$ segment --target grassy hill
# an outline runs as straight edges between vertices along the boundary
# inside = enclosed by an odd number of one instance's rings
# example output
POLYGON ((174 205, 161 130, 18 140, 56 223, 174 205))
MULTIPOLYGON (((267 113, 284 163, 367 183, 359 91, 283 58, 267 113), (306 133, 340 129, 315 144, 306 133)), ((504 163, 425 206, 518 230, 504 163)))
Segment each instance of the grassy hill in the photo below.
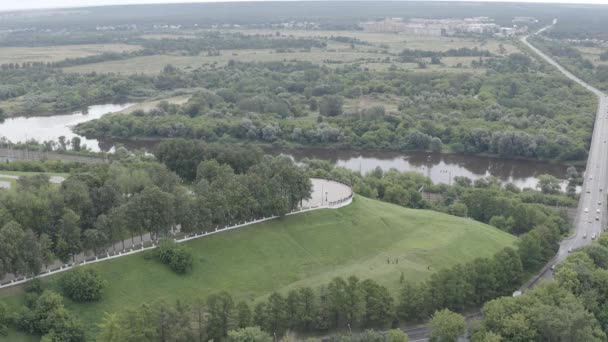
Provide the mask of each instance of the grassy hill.
MULTIPOLYGON (((502 248, 513 244, 517 238, 492 227, 469 219, 460 218, 431 211, 410 209, 358 196, 352 205, 336 210, 320 210, 288 217, 190 242, 186 245, 194 252, 195 262, 193 272, 184 276, 176 275, 165 266, 141 254, 89 266, 97 268, 109 283, 101 302, 92 304, 67 304, 87 323, 97 323, 104 312, 114 312, 162 298, 169 300, 205 297, 214 292, 226 289, 239 299, 254 301, 274 291, 282 291, 301 286, 316 286, 327 283, 334 277, 356 275, 362 279, 372 278, 394 291, 398 290, 401 271, 408 280, 419 281, 425 279, 433 272, 441 268, 468 261, 476 257, 490 256, 502 248)), ((0 290, 0 299, 15 307, 22 301, 21 289, 0 290)), ((49 286, 55 287, 55 279, 49 279, 49 286)))

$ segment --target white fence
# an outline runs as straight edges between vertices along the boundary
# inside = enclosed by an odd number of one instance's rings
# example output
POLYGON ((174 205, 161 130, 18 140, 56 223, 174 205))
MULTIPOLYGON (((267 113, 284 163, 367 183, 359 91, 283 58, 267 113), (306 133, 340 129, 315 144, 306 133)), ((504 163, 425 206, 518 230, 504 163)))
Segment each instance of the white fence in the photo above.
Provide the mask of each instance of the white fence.
MULTIPOLYGON (((121 251, 110 253, 104 255, 91 257, 80 262, 69 263, 57 268, 47 270, 36 276, 28 277, 20 277, 0 284, 0 289, 9 287, 28 282, 35 278, 42 278, 69 270, 76 266, 96 263, 142 252, 156 248, 158 246, 153 242, 146 243, 142 242, 140 247, 136 248, 134 247, 121 251)), ((253 220, 222 228, 217 227, 212 231, 207 231, 200 233, 194 233, 175 240, 178 243, 206 237, 211 235, 237 229, 278 218, 279 216, 270 217, 253 220)), ((354 194, 351 188, 350 195, 342 199, 322 205, 308 207, 304 207, 287 214, 287 216, 298 214, 320 209, 337 209, 349 205, 353 200, 354 194)))

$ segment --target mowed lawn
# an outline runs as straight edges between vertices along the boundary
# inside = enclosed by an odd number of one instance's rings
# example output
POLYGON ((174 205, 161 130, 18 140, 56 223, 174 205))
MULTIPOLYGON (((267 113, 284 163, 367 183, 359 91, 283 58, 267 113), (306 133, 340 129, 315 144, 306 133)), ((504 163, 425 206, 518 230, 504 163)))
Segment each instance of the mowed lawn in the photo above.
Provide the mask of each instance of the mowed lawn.
MULTIPOLYGON (((141 254, 89 266, 98 269, 108 282, 102 301, 91 304, 67 303, 92 329, 105 312, 117 312, 129 307, 164 299, 170 301, 203 298, 212 293, 224 290, 228 291, 239 300, 245 300, 252 303, 274 291, 285 292, 289 289, 304 286, 316 287, 327 283, 334 277, 355 275, 363 279, 371 278, 387 286, 396 294, 401 273, 410 281, 422 281, 438 269, 469 261, 477 257, 491 256, 503 247, 513 245, 517 238, 492 227, 469 219, 455 217, 431 211, 409 209, 357 196, 354 204, 337 210, 321 210, 292 216, 186 243, 195 255, 194 270, 188 275, 180 276, 173 273, 165 266, 141 254)), ((22 289, 0 290, 0 299, 15 307, 22 301, 22 289)), ((55 287, 56 278, 49 281, 48 286, 55 287)))

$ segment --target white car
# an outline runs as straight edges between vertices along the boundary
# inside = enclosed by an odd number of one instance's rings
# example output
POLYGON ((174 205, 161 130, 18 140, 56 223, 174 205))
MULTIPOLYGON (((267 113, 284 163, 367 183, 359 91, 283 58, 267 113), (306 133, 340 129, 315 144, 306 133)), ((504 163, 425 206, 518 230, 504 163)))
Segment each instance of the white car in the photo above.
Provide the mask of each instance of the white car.
POLYGON ((596 209, 596 213, 600 214, 598 213, 600 213, 600 209, 598 209, 600 208, 596 209))
POLYGON ((571 253, 572 251, 572 247, 569 247, 568 249, 568 253, 571 253))
POLYGON ((594 240, 596 239, 596 234, 595 233, 593 234, 592 235, 591 239, 594 240))
POLYGON ((585 208, 584 211, 586 214, 588 212, 588 208, 585 208))

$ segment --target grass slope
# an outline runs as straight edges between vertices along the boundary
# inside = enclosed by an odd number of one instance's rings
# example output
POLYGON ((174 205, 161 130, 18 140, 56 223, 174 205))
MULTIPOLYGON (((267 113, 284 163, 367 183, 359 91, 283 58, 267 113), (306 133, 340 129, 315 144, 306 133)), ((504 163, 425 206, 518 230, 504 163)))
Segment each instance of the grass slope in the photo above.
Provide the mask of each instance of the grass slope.
MULTIPOLYGON (((433 272, 441 268, 468 261, 476 257, 490 256, 502 248, 513 244, 517 238, 492 227, 469 219, 460 218, 431 211, 409 209, 357 196, 354 204, 337 210, 322 210, 296 215, 190 242, 186 245, 195 253, 195 264, 193 273, 183 276, 176 275, 163 265, 141 254, 89 266, 97 268, 109 283, 102 301, 92 304, 68 304, 85 322, 97 323, 104 312, 114 312, 162 298, 169 300, 204 297, 216 291, 227 290, 239 299, 254 301, 274 291, 282 291, 301 286, 316 286, 327 283, 334 277, 356 275, 361 278, 372 278, 394 290, 398 290, 401 271, 408 280, 419 281, 425 279, 433 272)), ((0 300, 6 300, 12 307, 21 301, 20 289, 0 290, 0 300)), ((56 286, 51 278, 51 287, 56 286)))

